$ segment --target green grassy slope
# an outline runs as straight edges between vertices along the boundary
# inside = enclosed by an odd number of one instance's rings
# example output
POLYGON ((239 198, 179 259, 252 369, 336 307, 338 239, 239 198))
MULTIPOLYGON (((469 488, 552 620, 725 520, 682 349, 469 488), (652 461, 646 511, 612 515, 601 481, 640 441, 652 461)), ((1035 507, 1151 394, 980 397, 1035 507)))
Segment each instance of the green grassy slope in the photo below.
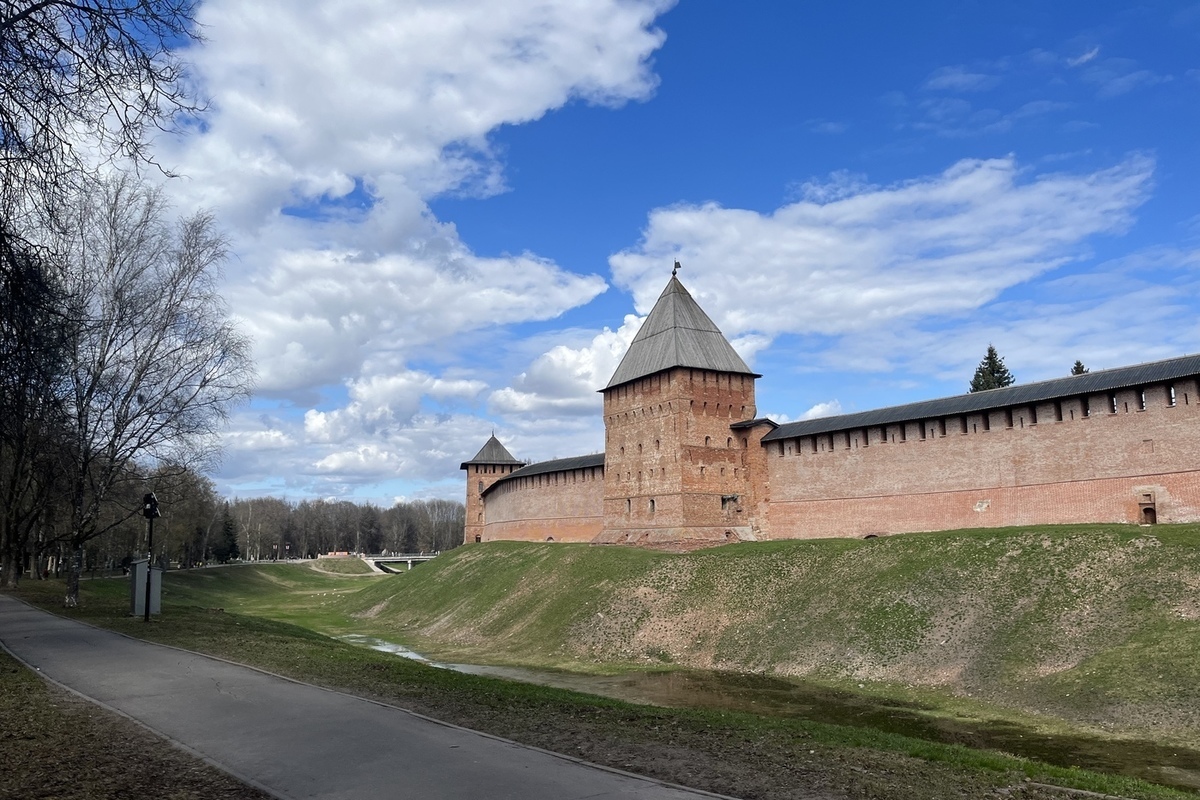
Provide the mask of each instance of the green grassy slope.
POLYGON ((1072 526, 918 534, 876 539, 743 544, 684 555, 560 544, 495 543, 458 549, 398 579, 379 581, 340 598, 341 609, 371 631, 447 657, 587 669, 664 664, 808 677, 833 682, 872 682, 918 694, 931 688, 1086 724, 1196 742, 1200 731, 1200 526, 1072 526))

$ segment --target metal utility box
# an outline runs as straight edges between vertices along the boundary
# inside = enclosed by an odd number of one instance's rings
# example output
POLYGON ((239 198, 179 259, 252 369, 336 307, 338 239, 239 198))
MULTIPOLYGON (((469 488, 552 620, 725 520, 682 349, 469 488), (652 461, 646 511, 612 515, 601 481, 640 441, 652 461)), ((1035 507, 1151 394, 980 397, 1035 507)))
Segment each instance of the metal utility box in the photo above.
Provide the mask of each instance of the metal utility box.
MULTIPOLYGON (((130 584, 131 616, 144 616, 145 612, 146 585, 147 559, 133 561, 130 567, 130 584)), ((162 569, 155 567, 150 570, 151 576, 151 587, 150 614, 161 614, 161 607, 162 569)))

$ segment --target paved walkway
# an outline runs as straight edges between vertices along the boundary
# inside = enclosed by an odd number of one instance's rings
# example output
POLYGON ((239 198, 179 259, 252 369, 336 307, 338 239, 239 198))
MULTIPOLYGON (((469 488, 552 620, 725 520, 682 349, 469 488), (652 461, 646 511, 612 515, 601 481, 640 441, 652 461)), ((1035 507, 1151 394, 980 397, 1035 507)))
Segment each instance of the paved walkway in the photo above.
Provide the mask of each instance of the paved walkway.
POLYGON ((591 766, 580 762, 418 716, 399 709, 269 675, 201 655, 136 640, 36 610, 8 596, 0 595, 0 642, 12 654, 51 679, 104 706, 124 713, 161 735, 206 758, 242 780, 282 798, 386 798, 519 798, 523 800, 694 800, 709 795, 591 766))

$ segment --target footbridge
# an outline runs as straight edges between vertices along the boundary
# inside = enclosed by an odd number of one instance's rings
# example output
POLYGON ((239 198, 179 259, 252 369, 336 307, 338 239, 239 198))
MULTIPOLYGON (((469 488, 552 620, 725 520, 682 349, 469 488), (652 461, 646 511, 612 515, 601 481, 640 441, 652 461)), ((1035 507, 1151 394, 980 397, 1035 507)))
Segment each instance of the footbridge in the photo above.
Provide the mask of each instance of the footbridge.
POLYGON ((417 554, 404 554, 388 555, 382 554, 361 556, 365 561, 381 571, 393 573, 400 572, 398 565, 402 563, 406 565, 407 570, 411 570, 415 564, 429 561, 437 557, 441 553, 421 553, 417 554))

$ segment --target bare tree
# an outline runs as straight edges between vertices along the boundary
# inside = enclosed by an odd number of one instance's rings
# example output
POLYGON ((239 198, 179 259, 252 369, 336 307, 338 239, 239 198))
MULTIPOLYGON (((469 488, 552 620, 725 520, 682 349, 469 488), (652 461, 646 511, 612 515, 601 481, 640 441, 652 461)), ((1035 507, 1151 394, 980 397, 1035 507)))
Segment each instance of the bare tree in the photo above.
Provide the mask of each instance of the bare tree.
POLYGON ((124 157, 136 164, 152 162, 146 134, 149 128, 171 130, 199 110, 192 95, 180 49, 198 39, 193 0, 0 0, 0 164, 7 185, 24 194, 64 184, 79 174, 88 174, 98 158, 124 157))
POLYGON ((0 535, 0 585, 13 585, 20 573, 18 566, 35 525, 40 526, 56 472, 44 464, 50 446, 61 433, 59 391, 64 385, 54 368, 60 364, 62 325, 69 321, 62 293, 45 268, 56 256, 55 242, 40 235, 45 218, 56 215, 102 163, 124 158, 135 167, 151 163, 149 131, 181 129, 200 109, 192 94, 180 51, 199 38, 194 18, 194 0, 0 0, 0 306, 0 383, 0 535))
POLYGON ((15 587, 20 574, 20 566, 36 527, 45 522, 43 515, 58 486, 50 458, 62 435, 63 410, 60 379, 66 356, 67 331, 66 320, 61 313, 63 296, 36 252, 20 247, 14 239, 0 235, 0 330, 0 587, 15 587))
POLYGON ((61 278, 71 300, 75 328, 69 350, 67 413, 69 435, 62 460, 71 491, 71 545, 76 557, 68 584, 68 605, 76 604, 82 545, 107 529, 98 513, 112 489, 129 475, 128 464, 172 465, 201 471, 218 453, 217 433, 230 408, 248 398, 252 378, 249 345, 230 320, 216 283, 227 250, 210 217, 201 213, 172 224, 161 191, 125 175, 97 183, 80 197, 55 235, 66 246, 61 278))

